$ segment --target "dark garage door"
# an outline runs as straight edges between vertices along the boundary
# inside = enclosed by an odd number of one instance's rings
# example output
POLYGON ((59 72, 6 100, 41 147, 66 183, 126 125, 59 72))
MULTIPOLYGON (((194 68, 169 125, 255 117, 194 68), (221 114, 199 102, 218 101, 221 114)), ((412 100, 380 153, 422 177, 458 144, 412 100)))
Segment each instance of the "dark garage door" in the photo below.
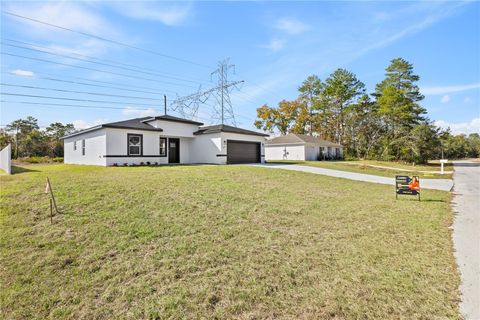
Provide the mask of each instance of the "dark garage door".
POLYGON ((260 163, 260 143, 256 142, 239 141, 231 140, 227 140, 227 164, 252 163, 260 163))

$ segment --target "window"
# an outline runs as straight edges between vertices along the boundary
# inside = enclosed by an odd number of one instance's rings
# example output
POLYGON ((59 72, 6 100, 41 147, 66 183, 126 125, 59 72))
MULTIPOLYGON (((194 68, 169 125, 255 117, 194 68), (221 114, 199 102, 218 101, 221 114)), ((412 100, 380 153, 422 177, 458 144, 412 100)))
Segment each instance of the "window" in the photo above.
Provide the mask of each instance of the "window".
POLYGON ((128 155, 137 155, 141 156, 143 154, 142 145, 143 139, 143 135, 139 134, 127 134, 128 155))
POLYGON ((76 151, 77 149, 77 142, 75 139, 73 146, 73 150, 76 151))
POLYGON ((167 154, 167 147, 166 149, 167 143, 167 138, 160 137, 159 154, 161 156, 165 157, 167 154))
POLYGON ((85 143, 85 139, 83 139, 82 142, 82 154, 84 157, 85 153, 85 148, 86 150, 85 143))

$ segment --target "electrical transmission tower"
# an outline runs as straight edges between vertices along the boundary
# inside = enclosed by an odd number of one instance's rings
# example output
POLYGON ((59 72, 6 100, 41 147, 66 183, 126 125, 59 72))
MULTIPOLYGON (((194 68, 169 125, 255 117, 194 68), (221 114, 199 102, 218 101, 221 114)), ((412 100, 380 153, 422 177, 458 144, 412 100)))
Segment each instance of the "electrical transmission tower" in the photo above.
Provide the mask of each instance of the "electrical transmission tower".
POLYGON ((235 127, 236 125, 235 116, 229 94, 233 88, 239 88, 236 86, 244 82, 242 81, 235 81, 229 82, 228 77, 229 69, 233 69, 235 72, 235 65, 229 63, 229 59, 226 59, 218 63, 218 68, 210 75, 218 74, 218 83, 217 88, 220 89, 213 92, 217 102, 214 108, 216 113, 214 118, 221 120, 221 124, 224 124, 226 122, 231 122, 235 127))
POLYGON ((210 74, 212 76, 216 74, 218 75, 218 81, 217 86, 205 91, 201 91, 201 86, 196 93, 182 97, 177 97, 171 104, 171 109, 176 111, 186 118, 193 118, 197 115, 200 105, 206 103, 212 95, 215 98, 214 113, 211 118, 221 122, 221 124, 230 123, 236 126, 235 117, 230 97, 230 93, 234 88, 239 89, 239 85, 245 81, 228 81, 228 74, 230 69, 234 69, 234 65, 229 63, 229 59, 226 59, 218 63, 218 68, 210 74))

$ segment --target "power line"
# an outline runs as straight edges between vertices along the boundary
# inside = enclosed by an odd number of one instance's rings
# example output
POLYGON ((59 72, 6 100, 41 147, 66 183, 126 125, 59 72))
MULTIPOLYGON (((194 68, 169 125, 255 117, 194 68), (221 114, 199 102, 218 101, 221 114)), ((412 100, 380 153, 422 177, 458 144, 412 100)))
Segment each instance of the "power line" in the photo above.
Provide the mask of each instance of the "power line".
POLYGON ((23 58, 37 61, 50 63, 58 65, 68 66, 69 67, 83 69, 98 72, 114 75, 130 78, 132 78, 149 81, 157 83, 163 83, 172 85, 186 87, 195 88, 197 87, 170 82, 136 76, 125 74, 109 71, 92 68, 83 66, 79 66, 50 60, 31 57, 14 54, 6 52, 1 52, 1 55, 5 55, 23 58))
MULTIPOLYGON (((87 86, 97 87, 113 89, 122 90, 141 93, 154 94, 159 95, 163 95, 163 93, 159 93, 155 92, 145 91, 130 89, 116 87, 100 85, 96 84, 91 84, 80 82, 64 80, 52 78, 44 77, 39 77, 37 76, 35 77, 44 80, 60 82, 66 83, 77 84, 87 86)), ((16 75, 9 72, 2 72, 2 75, 3 74, 16 75)), ((174 91, 165 90, 165 91, 174 92, 174 91)))
MULTIPOLYGON (((63 82, 83 85, 97 87, 113 88, 114 89, 130 91, 134 92, 147 93, 159 95, 164 95, 160 93, 130 89, 122 88, 107 86, 92 84, 85 83, 58 79, 45 77, 41 77, 35 76, 39 78, 47 80, 63 82)), ((239 113, 237 113, 237 116, 245 119, 250 121, 254 119, 254 117, 249 117, 239 113)), ((210 110, 214 112, 216 112, 215 110, 215 106, 209 104, 203 101, 203 105, 211 107, 210 110)), ((8 74, 13 76, 16 75, 9 72, 3 72, 1 73, 8 74)), ((19 85, 18 87, 32 88, 32 86, 21 86, 19 85)), ((70 92, 71 91, 65 90, 61 90, 59 88, 58 91, 66 92, 70 92)), ((94 81, 96 80, 85 79, 83 80, 90 81, 94 81)), ((157 99, 155 100, 159 100, 163 101, 163 99, 157 99)), ((57 91, 57 89, 51 89, 56 91, 57 91)), ((241 97, 239 98, 245 98, 243 97, 239 96, 241 97)), ((81 93, 79 92, 74 92, 77 93, 81 93)), ((104 83, 103 81, 100 82, 104 83)), ((82 79, 84 78, 79 78, 82 79)), ((8 85, 10 84, 5 84, 8 85)), ((120 96, 123 97, 125 96, 120 96)))
POLYGON ((157 107, 156 105, 140 103, 135 102, 135 103, 130 102, 128 103, 116 101, 93 100, 87 99, 76 99, 74 98, 56 97, 40 95, 33 95, 21 94, 5 92, 2 92, 2 95, 17 96, 24 97, 37 98, 44 99, 65 100, 69 101, 88 102, 100 103, 121 104, 132 104, 145 106, 149 106, 154 108, 157 107))
POLYGON ((24 16, 14 13, 6 11, 2 11, 2 13, 19 18, 27 20, 45 25, 52 27, 79 34, 85 36, 97 39, 103 41, 126 47, 140 51, 156 55, 186 63, 199 66, 205 68, 211 69, 211 67, 206 65, 184 59, 154 51, 153 50, 145 49, 132 45, 118 41, 99 36, 92 34, 76 30, 65 27, 42 21, 24 16))
POLYGON ((49 88, 34 86, 19 85, 4 83, 0 83, 1 86, 15 87, 32 89, 41 90, 53 91, 70 93, 83 94, 102 96, 113 97, 125 98, 132 99, 148 100, 153 101, 163 101, 163 99, 150 98, 144 97, 129 96, 119 95, 106 94, 102 93, 97 93, 82 91, 78 91, 61 89, 49 88))
MULTIPOLYGON (((78 58, 62 54, 51 52, 50 48, 33 44, 26 44, 36 47, 45 48, 50 51, 35 49, 23 46, 17 45, 1 42, 2 45, 33 51, 61 57, 84 62, 106 66, 139 73, 151 75, 159 77, 168 78, 181 81, 193 83, 198 83, 200 82, 166 75, 156 72, 138 70, 128 67, 124 67, 109 63, 94 61, 91 60, 92 58, 98 60, 103 60, 98 58, 90 57, 85 55, 75 54, 77 55, 87 57, 87 59, 83 58, 78 58)), ((14 42, 25 43, 20 41, 5 39, 5 40, 14 42)), ((148 70, 140 67, 135 67, 145 70, 148 70)))
MULTIPOLYGON (((114 60, 102 58, 97 58, 92 56, 81 54, 73 50, 68 50, 64 48, 55 48, 55 50, 72 54, 78 56, 96 60, 109 62, 123 66, 136 68, 141 70, 145 70, 152 71, 144 67, 132 64, 122 62, 114 60)), ((22 41, 6 38, 1 38, 8 41, 22 44, 49 50, 51 53, 52 48, 22 41)), ((182 77, 182 75, 166 72, 161 72, 157 70, 152 70, 161 73, 165 75, 176 77, 182 77)), ((197 78, 189 77, 182 79, 189 80, 196 82, 201 82, 205 80, 197 78)))
MULTIPOLYGON (((106 84, 110 84, 118 87, 107 86, 95 84, 91 84, 82 82, 72 81, 55 78, 37 76, 41 75, 57 77, 59 76, 47 73, 39 73, 35 71, 33 76, 28 78, 36 78, 46 80, 77 84, 89 86, 108 88, 120 90, 136 92, 152 94, 163 95, 163 93, 149 91, 135 90, 130 88, 137 88, 151 90, 158 90, 154 88, 132 85, 125 85, 104 81, 90 79, 86 78, 69 76, 61 76, 64 78, 68 78, 75 79, 92 82, 106 84)), ((26 78, 24 76, 20 76, 12 72, 6 72, 4 71, 0 73, 7 74, 11 76, 26 78)), ((165 92, 178 93, 178 91, 175 91, 164 89, 161 90, 165 92)))
MULTIPOLYGON (((56 108, 64 107, 75 108, 79 108, 84 109, 82 108, 96 109, 119 110, 123 110, 127 109, 127 110, 142 111, 148 111, 152 109, 152 108, 139 108, 136 107, 132 109, 128 109, 123 107, 119 107, 97 106, 90 106, 70 104, 44 103, 39 102, 21 101, 14 101, 0 100, 0 102, 5 103, 14 103, 28 105, 34 105, 49 108, 47 107, 56 108)), ((197 116, 195 117, 205 122, 209 122, 211 120, 201 117, 197 116)), ((155 112, 156 111, 160 112, 158 108, 153 108, 155 112)), ((170 111, 176 111, 170 109, 170 111)))
MULTIPOLYGON (((80 108, 101 109, 107 109, 122 110, 127 109, 124 107, 118 107, 96 106, 91 106, 77 105, 67 104, 45 103, 38 102, 22 101, 11 101, 1 100, 2 103, 14 103, 30 105, 48 106, 67 107, 80 108)), ((151 109, 148 108, 136 108, 134 110, 146 111, 151 109)))

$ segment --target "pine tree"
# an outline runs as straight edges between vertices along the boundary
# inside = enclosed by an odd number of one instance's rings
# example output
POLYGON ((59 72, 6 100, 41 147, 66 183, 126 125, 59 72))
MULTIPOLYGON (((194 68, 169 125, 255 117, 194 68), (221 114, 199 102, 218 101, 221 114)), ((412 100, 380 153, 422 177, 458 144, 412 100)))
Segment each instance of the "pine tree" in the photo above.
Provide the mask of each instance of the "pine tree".
POLYGON ((386 69, 386 77, 381 83, 377 84, 374 96, 378 105, 378 112, 385 124, 387 131, 384 142, 384 149, 382 153, 383 157, 388 158, 399 158, 401 154, 402 143, 409 134, 413 127, 421 123, 425 120, 424 115, 427 111, 418 104, 424 97, 420 92, 416 83, 419 79, 419 76, 414 74, 412 64, 402 58, 397 58, 392 60, 390 65, 386 69))

